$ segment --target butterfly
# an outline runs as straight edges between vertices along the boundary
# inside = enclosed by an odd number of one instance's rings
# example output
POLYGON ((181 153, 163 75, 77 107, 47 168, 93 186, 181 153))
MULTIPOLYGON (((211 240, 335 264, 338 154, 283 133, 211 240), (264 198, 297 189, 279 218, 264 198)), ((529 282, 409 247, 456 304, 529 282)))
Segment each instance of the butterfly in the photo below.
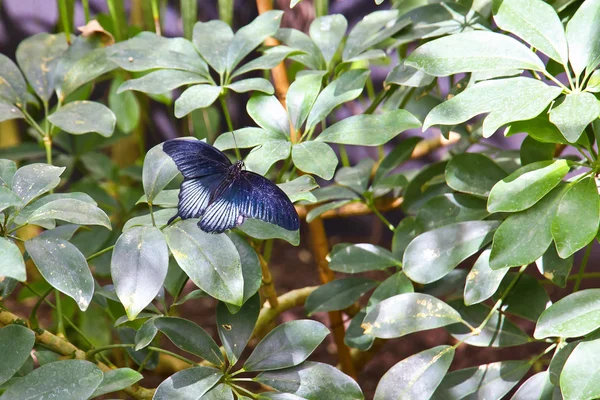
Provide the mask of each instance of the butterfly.
POLYGON ((163 151, 172 158, 184 178, 179 191, 178 213, 169 220, 169 224, 178 217, 184 219, 201 217, 198 227, 208 233, 221 233, 240 225, 248 218, 258 219, 281 227, 287 230, 299 230, 299 218, 294 206, 286 194, 272 182, 263 176, 244 169, 244 162, 240 160, 232 163, 223 152, 202 141, 194 140, 171 139, 164 142, 163 151))

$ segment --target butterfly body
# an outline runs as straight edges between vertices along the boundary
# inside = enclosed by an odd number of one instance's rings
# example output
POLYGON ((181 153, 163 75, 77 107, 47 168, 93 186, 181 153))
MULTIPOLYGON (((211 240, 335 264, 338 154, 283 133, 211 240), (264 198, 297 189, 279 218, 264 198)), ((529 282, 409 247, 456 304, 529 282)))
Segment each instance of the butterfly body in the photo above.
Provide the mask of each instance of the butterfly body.
POLYGON ((172 139, 163 143, 163 149, 174 161, 177 167, 184 177, 179 194, 178 212, 168 223, 179 217, 183 219, 192 218, 201 218, 198 226, 204 231, 210 233, 220 233, 240 225, 248 218, 258 219, 278 225, 287 230, 297 230, 299 226, 299 218, 293 205, 285 193, 267 178, 244 169, 244 162, 239 160, 232 164, 223 152, 204 142, 195 140, 172 139))

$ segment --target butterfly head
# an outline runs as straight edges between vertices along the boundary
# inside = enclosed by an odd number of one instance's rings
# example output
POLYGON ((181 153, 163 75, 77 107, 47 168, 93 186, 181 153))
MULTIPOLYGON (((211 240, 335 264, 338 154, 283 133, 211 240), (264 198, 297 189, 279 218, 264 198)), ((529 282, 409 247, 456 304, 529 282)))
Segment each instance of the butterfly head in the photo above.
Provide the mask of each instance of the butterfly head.
POLYGON ((237 174, 241 172, 245 167, 245 165, 243 161, 242 160, 238 160, 230 167, 230 172, 234 174, 237 174))

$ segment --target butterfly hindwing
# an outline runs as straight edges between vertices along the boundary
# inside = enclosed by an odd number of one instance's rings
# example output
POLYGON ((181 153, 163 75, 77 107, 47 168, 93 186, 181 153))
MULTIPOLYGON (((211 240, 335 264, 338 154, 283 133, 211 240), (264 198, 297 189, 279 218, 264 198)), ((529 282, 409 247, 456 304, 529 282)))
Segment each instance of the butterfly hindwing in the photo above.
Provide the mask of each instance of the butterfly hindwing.
POLYGON ((244 220, 244 216, 242 213, 243 205, 248 197, 243 191, 244 189, 239 186, 235 180, 231 180, 226 188, 220 191, 220 195, 212 201, 205 211, 201 220, 198 225, 204 232, 221 233, 240 225, 244 220))
POLYGON ((163 151, 171 157, 179 170, 185 178, 197 178, 214 174, 226 174, 230 166, 232 165, 228 158, 220 151, 207 143, 197 140, 172 139, 164 142, 163 147, 163 151))
POLYGON ((184 179, 180 188, 178 210, 178 214, 182 219, 195 218, 199 218, 205 211, 214 192, 224 179, 223 174, 214 174, 198 178, 184 179))

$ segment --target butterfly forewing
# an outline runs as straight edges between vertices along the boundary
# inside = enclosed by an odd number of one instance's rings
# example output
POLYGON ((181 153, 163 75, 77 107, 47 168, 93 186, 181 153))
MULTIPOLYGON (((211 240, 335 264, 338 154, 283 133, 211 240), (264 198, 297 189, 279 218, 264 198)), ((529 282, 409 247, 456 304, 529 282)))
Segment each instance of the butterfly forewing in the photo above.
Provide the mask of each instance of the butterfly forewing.
POLYGON ((202 141, 194 140, 172 139, 163 143, 163 151, 171 157, 179 170, 185 178, 195 178, 215 174, 223 174, 223 179, 227 173, 228 169, 232 164, 223 152, 202 141))

